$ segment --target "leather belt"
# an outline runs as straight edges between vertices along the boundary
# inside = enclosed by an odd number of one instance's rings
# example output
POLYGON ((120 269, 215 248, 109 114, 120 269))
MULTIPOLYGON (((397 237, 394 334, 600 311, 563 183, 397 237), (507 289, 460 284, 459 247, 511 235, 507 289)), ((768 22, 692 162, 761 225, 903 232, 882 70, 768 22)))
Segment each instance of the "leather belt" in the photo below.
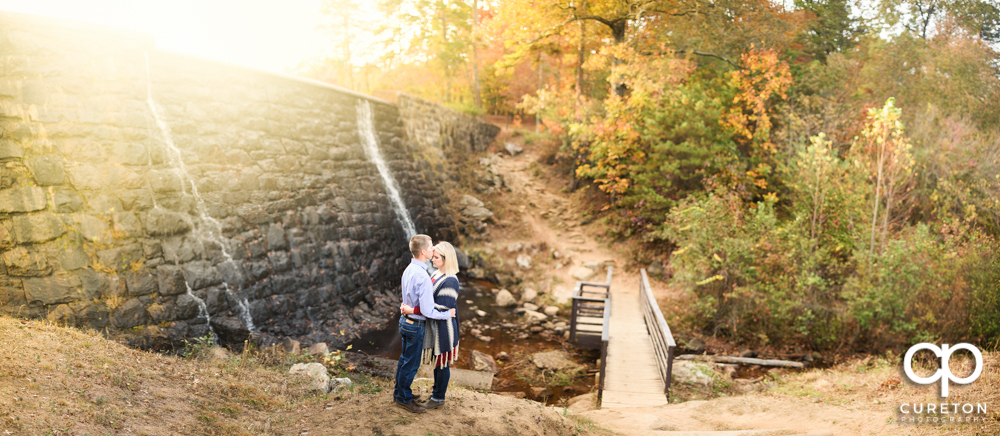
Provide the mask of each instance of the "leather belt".
POLYGON ((404 315, 404 316, 406 319, 415 323, 423 323, 427 320, 412 318, 408 315, 404 315))

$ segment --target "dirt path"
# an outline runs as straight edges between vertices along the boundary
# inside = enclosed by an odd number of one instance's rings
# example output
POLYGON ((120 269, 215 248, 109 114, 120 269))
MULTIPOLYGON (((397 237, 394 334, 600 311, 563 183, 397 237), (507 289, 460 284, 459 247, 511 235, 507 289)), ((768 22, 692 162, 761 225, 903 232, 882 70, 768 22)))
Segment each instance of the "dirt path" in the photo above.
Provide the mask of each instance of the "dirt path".
MULTIPOLYGON (((576 280, 573 276, 574 269, 585 263, 610 264, 614 266, 612 287, 638 288, 638 280, 635 275, 624 269, 626 263, 625 258, 614 252, 607 244, 597 241, 594 236, 604 234, 606 228, 598 221, 588 222, 584 220, 580 196, 564 192, 561 180, 532 175, 532 164, 538 162, 539 156, 536 150, 529 147, 522 154, 512 157, 502 153, 495 166, 502 172, 506 184, 511 190, 510 196, 518 203, 519 217, 524 230, 531 236, 527 242, 544 243, 558 253, 560 258, 548 274, 555 277, 554 294, 571 292, 576 280)), ((604 280, 603 266, 591 280, 600 282, 604 280)))

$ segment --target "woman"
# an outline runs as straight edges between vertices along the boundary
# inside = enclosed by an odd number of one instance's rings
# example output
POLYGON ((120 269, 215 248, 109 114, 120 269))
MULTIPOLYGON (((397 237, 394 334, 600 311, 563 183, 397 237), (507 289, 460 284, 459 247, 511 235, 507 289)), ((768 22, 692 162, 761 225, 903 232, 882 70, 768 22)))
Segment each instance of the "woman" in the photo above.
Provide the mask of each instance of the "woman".
MULTIPOLYGON (((434 363, 434 383, 431 398, 422 405, 427 409, 433 409, 443 405, 450 376, 450 365, 458 358, 459 328, 457 315, 447 320, 429 320, 429 329, 424 338, 423 363, 434 363)), ((459 270, 455 248, 449 242, 441 242, 434 247, 432 263, 437 270, 432 277, 434 301, 437 310, 444 311, 457 308, 459 282, 456 276, 459 270)), ((401 309, 403 314, 420 314, 420 306, 412 307, 402 304, 401 309)))

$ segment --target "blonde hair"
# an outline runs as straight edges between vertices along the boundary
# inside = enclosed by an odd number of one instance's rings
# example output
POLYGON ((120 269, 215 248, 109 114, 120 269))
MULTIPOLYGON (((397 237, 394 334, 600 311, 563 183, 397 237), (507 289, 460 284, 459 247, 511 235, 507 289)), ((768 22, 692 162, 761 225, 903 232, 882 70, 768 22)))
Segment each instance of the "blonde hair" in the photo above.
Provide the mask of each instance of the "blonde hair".
POLYGON ((456 251, 452 245, 445 241, 441 241, 433 248, 437 252, 444 258, 444 262, 442 268, 439 269, 445 276, 454 276, 459 272, 459 268, 456 251))
POLYGON ((409 246, 410 251, 413 257, 419 257, 421 251, 431 248, 432 244, 432 240, 429 236, 421 234, 417 234, 410 239, 409 246))

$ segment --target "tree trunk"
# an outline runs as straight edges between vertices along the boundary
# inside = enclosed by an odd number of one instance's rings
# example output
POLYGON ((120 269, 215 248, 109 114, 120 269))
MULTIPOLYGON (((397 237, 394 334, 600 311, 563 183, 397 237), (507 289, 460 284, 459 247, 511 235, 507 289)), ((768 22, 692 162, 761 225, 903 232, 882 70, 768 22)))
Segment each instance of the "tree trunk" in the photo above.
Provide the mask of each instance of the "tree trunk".
MULTIPOLYGON (((580 37, 578 53, 578 62, 576 70, 577 94, 578 100, 584 93, 584 76, 583 65, 586 59, 586 47, 585 43, 586 33, 586 20, 580 20, 580 37)), ((582 0, 580 7, 580 13, 586 14, 587 5, 586 0, 582 0)))
MULTIPOLYGON (((615 46, 619 46, 625 43, 625 33, 627 28, 628 20, 624 19, 620 19, 612 23, 611 28, 615 46)), ((612 82, 612 88, 615 95, 619 97, 624 97, 626 92, 626 85, 619 79, 617 79, 612 82)), ((617 58, 613 58, 613 63, 616 67, 621 64, 621 59, 617 58)))
POLYGON ((478 46, 476 40, 478 24, 478 0, 473 0, 472 28, 473 70, 473 77, 474 87, 473 91, 474 95, 474 101, 477 109, 482 110, 482 103, 480 86, 478 56, 478 46))
MULTIPOLYGON (((538 87, 535 95, 540 95, 543 85, 543 53, 539 51, 538 64, 538 87)), ((535 124, 536 122, 535 132, 536 134, 540 132, 541 119, 540 110, 540 106, 535 115, 535 124)))

